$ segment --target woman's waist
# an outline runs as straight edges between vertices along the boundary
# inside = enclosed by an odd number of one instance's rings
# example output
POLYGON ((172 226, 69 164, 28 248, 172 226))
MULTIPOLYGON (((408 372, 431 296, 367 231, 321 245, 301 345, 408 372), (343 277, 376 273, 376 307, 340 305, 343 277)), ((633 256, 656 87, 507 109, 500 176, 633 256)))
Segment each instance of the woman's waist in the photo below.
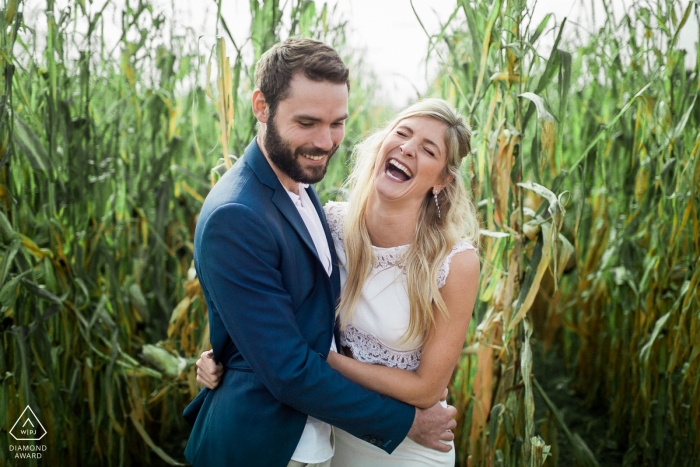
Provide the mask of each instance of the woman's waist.
POLYGON ((352 357, 357 360, 365 363, 376 364, 380 364, 384 366, 405 369, 413 371, 417 368, 420 362, 421 350, 421 346, 405 349, 397 348, 387 345, 379 338, 373 334, 365 331, 352 325, 348 324, 341 332, 340 337, 342 347, 348 350, 352 357))

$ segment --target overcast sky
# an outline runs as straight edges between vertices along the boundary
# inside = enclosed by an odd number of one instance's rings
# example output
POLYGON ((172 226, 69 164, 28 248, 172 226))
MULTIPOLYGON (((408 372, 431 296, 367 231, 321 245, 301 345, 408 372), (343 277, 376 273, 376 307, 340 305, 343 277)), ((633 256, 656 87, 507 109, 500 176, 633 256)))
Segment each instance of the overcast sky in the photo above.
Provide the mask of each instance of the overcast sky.
MULTIPOLYGON (((393 101, 397 103, 415 96, 412 84, 424 92, 427 87, 424 58, 427 50, 427 39, 410 6, 409 0, 354 0, 337 2, 347 9, 351 27, 358 32, 350 37, 356 41, 355 46, 366 48, 368 59, 382 81, 393 101)), ((617 22, 623 16, 626 4, 631 4, 629 0, 593 0, 596 6, 596 19, 591 18, 591 0, 526 0, 529 6, 535 5, 532 24, 533 30, 548 13, 553 12, 557 26, 567 16, 567 26, 560 47, 567 49, 567 35, 573 37, 575 27, 594 31, 603 25, 604 15, 602 1, 612 5, 617 22)), ((413 3, 423 23, 431 33, 437 33, 453 11, 455 1, 435 0, 414 0, 413 3)), ((679 45, 690 52, 687 62, 691 67, 695 62, 696 44, 698 40, 698 19, 692 15, 679 37, 679 45)), ((550 51, 556 35, 555 21, 548 22, 550 32, 540 40, 541 53, 550 51)), ((429 68, 435 70, 438 62, 433 62, 429 68)), ((688 5, 688 0, 683 0, 684 5, 688 5)), ((576 51, 568 48, 571 53, 576 51)))
MULTIPOLYGON (((388 103, 400 108, 415 98, 416 89, 423 94, 427 88, 425 57, 428 41, 413 11, 409 0, 329 0, 329 7, 337 6, 341 18, 349 22, 348 40, 353 47, 362 50, 365 61, 377 75, 388 103)), ((532 23, 536 25, 550 11, 559 23, 564 17, 568 17, 568 34, 574 34, 573 28, 592 31, 601 26, 604 15, 602 0, 537 0, 532 23), (596 5, 596 22, 591 18, 591 1, 596 5)), ((203 34, 202 44, 213 43, 215 30, 216 1, 212 0, 152 0, 152 4, 177 23, 190 27, 198 36, 203 34)), ((413 5, 428 31, 435 34, 451 14, 456 2, 452 0, 413 0, 413 5)), ((224 0, 222 12, 237 42, 241 43, 248 37, 250 28, 249 0, 224 0)), ((698 19, 692 15, 680 36, 678 45, 689 52, 688 66, 693 66, 698 38, 698 19)), ((105 35, 111 36, 115 42, 119 38, 121 17, 119 11, 127 0, 113 0, 113 7, 108 8, 105 35)), ((35 21, 40 32, 45 21, 42 11, 45 7, 45 0, 27 0, 25 14, 28 22, 35 21)), ((631 0, 605 0, 612 6, 618 20, 631 0)), ((540 40, 544 49, 552 46, 554 30, 540 40)), ((95 12, 105 0, 95 0, 85 3, 95 12)), ((428 64, 428 77, 433 76, 438 63, 433 61, 428 64)), ((56 5, 65 5, 68 0, 58 0, 56 5)), ((531 8, 535 0, 527 0, 531 8)), ((566 49, 566 36, 562 45, 566 49)), ((689 0, 683 0, 682 4, 687 5, 689 0)), ((318 6, 325 2, 316 0, 318 6)))

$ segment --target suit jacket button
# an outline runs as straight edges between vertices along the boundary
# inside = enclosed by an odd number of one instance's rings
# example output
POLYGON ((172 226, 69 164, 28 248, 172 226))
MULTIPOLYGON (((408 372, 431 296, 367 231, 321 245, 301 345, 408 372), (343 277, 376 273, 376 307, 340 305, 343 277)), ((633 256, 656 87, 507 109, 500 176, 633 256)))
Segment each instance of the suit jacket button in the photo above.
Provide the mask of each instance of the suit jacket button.
POLYGON ((365 441, 369 442, 371 438, 370 437, 369 435, 366 435, 361 438, 365 441))
POLYGON ((377 443, 377 442, 376 438, 372 438, 370 441, 371 444, 376 445, 377 443))

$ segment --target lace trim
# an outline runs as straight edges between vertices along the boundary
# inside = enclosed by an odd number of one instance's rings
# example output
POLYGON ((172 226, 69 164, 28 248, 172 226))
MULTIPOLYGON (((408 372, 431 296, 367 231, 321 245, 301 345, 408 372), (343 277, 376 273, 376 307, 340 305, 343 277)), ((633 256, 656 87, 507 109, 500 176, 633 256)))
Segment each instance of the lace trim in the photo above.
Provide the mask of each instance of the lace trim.
POLYGON ((372 246, 373 254, 374 252, 375 261, 374 268, 385 269, 395 266, 402 267, 402 259, 405 253, 408 249, 410 245, 402 245, 394 247, 383 248, 372 246))
POLYGON ((380 364, 384 366, 412 371, 416 370, 420 364, 421 348, 411 351, 398 351, 387 347, 378 339, 373 335, 360 330, 348 324, 340 337, 341 345, 350 348, 355 359, 361 362, 373 364, 380 364))
POLYGON ((337 250, 344 252, 343 237, 343 222, 347 207, 347 202, 328 202, 324 207, 327 223, 328 223, 332 238, 335 244, 337 250))
MULTIPOLYGON (((345 254, 343 240, 343 223, 347 208, 347 202, 328 202, 324 207, 328 224, 336 247, 336 250, 345 254)), ((401 260, 410 245, 402 245, 397 247, 383 248, 372 246, 372 248, 375 258, 374 268, 384 269, 395 266, 401 267, 401 260)), ((437 282, 438 288, 442 288, 445 284, 450 268, 451 261, 455 254, 470 249, 476 248, 465 240, 458 240, 443 262, 437 274, 437 282)))
POLYGON ((445 285, 447 277, 449 273, 451 261, 455 254, 470 249, 474 249, 476 248, 465 240, 459 240, 454 246, 443 262, 438 272, 437 277, 437 282, 438 288, 441 288, 445 285))

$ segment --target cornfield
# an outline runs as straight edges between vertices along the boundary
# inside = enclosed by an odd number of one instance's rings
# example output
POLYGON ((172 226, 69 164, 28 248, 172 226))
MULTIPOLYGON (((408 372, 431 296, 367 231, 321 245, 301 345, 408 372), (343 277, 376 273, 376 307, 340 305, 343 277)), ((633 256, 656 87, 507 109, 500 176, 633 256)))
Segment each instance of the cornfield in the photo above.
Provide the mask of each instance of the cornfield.
MULTIPOLYGON (((678 43, 680 30, 700 21, 700 3, 675 0, 630 0, 620 18, 604 3, 604 26, 583 35, 580 26, 550 15, 533 24, 533 5, 521 0, 455 0, 453 13, 436 34, 425 30, 430 55, 439 58, 440 70, 426 95, 446 98, 468 118, 474 131, 473 152, 463 167, 483 221, 482 274, 474 318, 449 390, 451 403, 458 408, 457 457, 459 466, 624 465, 694 466, 700 458, 700 220, 700 59, 690 68, 678 43), (582 410, 606 414, 602 443, 573 429, 557 399, 543 362, 555 358, 582 410), (544 39, 553 39, 551 50, 542 55, 544 39)), ((314 37, 335 46, 353 71, 347 136, 318 190, 323 200, 340 199, 351 147, 392 112, 372 104, 377 81, 346 41, 346 25, 330 6, 308 0, 250 2, 250 38, 237 44, 218 7, 217 40, 204 50, 191 30, 178 35, 167 18, 144 1, 128 2, 121 13, 122 33, 113 49, 104 38, 105 8, 83 0, 70 0, 65 8, 46 0, 46 38, 26 26, 23 0, 4 0, 0 17, 0 301, 2 344, 0 348, 0 465, 181 465, 189 428, 179 414, 198 391, 193 363, 208 345, 207 311, 192 265, 194 225, 203 200, 216 178, 211 168, 243 150, 257 130, 249 105, 255 61, 273 44, 294 34, 314 37), (46 445, 41 459, 16 459, 11 428, 26 406, 31 406, 48 434, 34 445, 46 445)))

